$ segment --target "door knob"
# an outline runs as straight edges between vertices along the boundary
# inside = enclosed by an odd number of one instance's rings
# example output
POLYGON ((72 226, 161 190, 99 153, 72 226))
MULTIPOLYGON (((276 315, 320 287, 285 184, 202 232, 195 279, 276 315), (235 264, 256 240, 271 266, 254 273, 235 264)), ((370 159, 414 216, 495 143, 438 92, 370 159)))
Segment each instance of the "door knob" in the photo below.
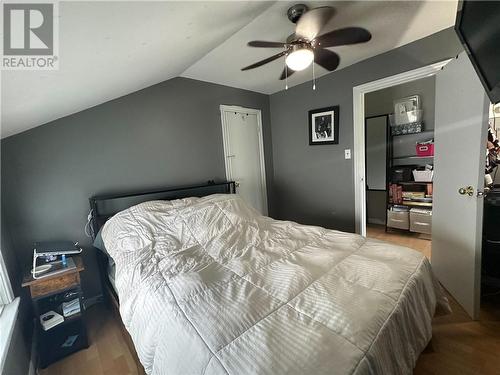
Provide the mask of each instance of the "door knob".
POLYGON ((463 187, 458 190, 459 194, 464 195, 473 196, 474 192, 474 188, 471 186, 466 186, 468 187, 463 187))

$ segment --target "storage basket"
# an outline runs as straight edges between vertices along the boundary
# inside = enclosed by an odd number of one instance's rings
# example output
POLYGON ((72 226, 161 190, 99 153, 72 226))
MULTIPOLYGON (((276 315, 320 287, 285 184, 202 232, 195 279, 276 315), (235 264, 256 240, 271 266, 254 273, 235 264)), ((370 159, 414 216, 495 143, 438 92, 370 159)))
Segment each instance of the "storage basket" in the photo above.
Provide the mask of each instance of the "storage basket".
POLYGON ((419 133, 423 131, 423 122, 421 121, 403 124, 399 126, 396 122, 394 114, 390 114, 389 117, 389 122, 392 136, 393 135, 397 135, 414 134, 419 133))
POLYGON ((409 228, 409 212, 401 212, 397 211, 387 210, 387 226, 393 228, 408 230, 409 228))
POLYGON ((410 231, 414 232, 427 234, 431 234, 432 228, 432 211, 417 210, 414 209, 410 210, 409 223, 409 227, 410 231))
POLYGON ((431 182, 433 179, 433 170, 415 170, 417 169, 413 170, 413 175, 415 182, 431 182))
POLYGON ((415 165, 411 165, 403 166, 405 165, 401 166, 395 166, 391 168, 391 182, 394 183, 402 182, 406 182, 411 180, 412 170, 417 166, 415 165))
POLYGON ((416 146, 416 152, 417 156, 421 157, 425 157, 434 156, 434 143, 417 143, 416 146))
POLYGON ((395 136, 399 135, 414 134, 421 133, 423 129, 423 124, 422 122, 419 122, 415 123, 405 124, 401 125, 391 126, 391 135, 395 136))

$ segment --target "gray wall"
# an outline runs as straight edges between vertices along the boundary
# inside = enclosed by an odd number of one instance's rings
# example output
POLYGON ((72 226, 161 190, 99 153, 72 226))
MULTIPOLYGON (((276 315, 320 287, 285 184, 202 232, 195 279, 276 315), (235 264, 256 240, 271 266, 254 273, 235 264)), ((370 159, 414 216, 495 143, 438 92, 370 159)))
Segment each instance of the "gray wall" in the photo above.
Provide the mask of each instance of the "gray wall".
POLYGON ((27 340, 23 334, 23 319, 28 317, 21 315, 21 311, 15 324, 7 355, 2 373, 6 375, 26 375, 29 373, 30 357, 30 353, 31 349, 30 344, 31 340, 27 340))
POLYGON ((2 374, 10 375, 11 374, 27 374, 30 362, 31 342, 31 338, 33 330, 32 321, 30 316, 31 308, 31 301, 26 290, 21 289, 22 274, 19 267, 10 236, 5 226, 6 222, 3 218, 1 221, 1 252, 7 268, 14 294, 21 297, 19 311, 8 350, 2 374))
POLYGON ((85 260, 87 269, 82 276, 87 297, 100 294, 100 284, 93 249, 88 247, 90 241, 83 233, 89 207, 88 198, 99 193, 146 189, 205 182, 210 179, 225 180, 220 112, 219 104, 239 105, 262 110, 268 186, 272 186, 273 175, 269 107, 269 97, 265 95, 185 78, 176 78, 2 140, 2 208, 17 256, 24 270, 28 269, 32 253, 32 243, 36 241, 68 239, 78 241, 85 246, 85 260))
POLYGON ((406 97, 412 95, 420 95, 422 107, 424 110, 424 116, 425 130, 434 129, 435 83, 435 76, 432 76, 414 81, 375 91, 365 95, 365 113, 366 117, 381 115, 394 112, 393 100, 406 97))
MULTIPOLYGON (((406 156, 415 154, 415 142, 426 140, 433 138, 434 123, 435 111, 434 113, 435 101, 435 76, 422 79, 370 93, 365 96, 365 109, 367 117, 382 114, 393 113, 393 100, 416 94, 421 96, 422 106, 424 110, 424 132, 418 134, 399 136, 393 137, 393 150, 394 156, 406 156)), ((408 163, 408 160, 402 160, 400 164, 408 163)))
POLYGON ((353 126, 352 87, 361 84, 423 66, 447 58, 456 56, 462 49, 454 31, 450 28, 402 47, 374 57, 322 77, 317 81, 316 91, 312 91, 309 82, 275 94, 271 95, 271 116, 273 147, 274 177, 274 190, 273 213, 277 218, 293 220, 304 223, 351 231, 355 229, 354 214, 353 160, 344 160, 344 149, 353 148, 353 126), (340 105, 340 143, 336 145, 308 146, 308 110, 325 107, 332 105, 340 105))
POLYGON ((367 212, 367 223, 383 225, 386 221, 387 198, 387 194, 386 190, 381 191, 377 190, 368 190, 366 193, 367 204, 366 208, 367 212))
POLYGON ((13 291, 16 296, 20 294, 21 290, 22 274, 11 238, 10 233, 7 229, 7 221, 5 218, 5 214, 6 213, 2 212, 1 224, 0 241, 0 245, 1 253, 5 263, 7 270, 9 278, 13 291))
MULTIPOLYGON (((420 95, 421 103, 423 110, 424 132, 419 134, 404 135, 393 137, 393 151, 395 156, 406 156, 415 154, 415 143, 419 141, 426 140, 433 138, 434 121, 435 113, 434 109, 435 105, 435 76, 432 76, 403 84, 376 91, 365 95, 365 113, 366 117, 388 114, 394 112, 393 100, 415 95, 420 95)), ((386 193, 378 191, 367 191, 367 214, 368 222, 376 223, 385 222, 386 216, 386 193)), ((396 161, 396 164, 407 164, 410 160, 403 160, 401 161, 396 161)))

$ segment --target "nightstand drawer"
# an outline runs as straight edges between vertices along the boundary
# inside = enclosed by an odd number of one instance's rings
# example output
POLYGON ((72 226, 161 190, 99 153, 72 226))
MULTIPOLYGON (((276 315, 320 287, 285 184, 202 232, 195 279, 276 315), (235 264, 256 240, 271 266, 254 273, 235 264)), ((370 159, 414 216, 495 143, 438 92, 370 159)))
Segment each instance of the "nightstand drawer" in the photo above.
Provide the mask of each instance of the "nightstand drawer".
POLYGON ((79 284, 79 276, 78 272, 71 272, 53 278, 49 278, 45 280, 40 280, 35 284, 30 285, 30 291, 33 298, 45 295, 54 293, 61 290, 66 289, 79 284))

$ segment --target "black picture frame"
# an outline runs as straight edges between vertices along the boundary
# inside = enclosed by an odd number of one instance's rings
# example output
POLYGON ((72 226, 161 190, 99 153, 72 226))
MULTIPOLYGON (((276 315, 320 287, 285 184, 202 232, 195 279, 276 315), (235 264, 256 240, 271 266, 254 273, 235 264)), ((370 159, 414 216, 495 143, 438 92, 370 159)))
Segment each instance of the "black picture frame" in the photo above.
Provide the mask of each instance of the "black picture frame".
POLYGON ((339 144, 339 105, 315 109, 309 111, 309 145, 316 145, 339 144))

